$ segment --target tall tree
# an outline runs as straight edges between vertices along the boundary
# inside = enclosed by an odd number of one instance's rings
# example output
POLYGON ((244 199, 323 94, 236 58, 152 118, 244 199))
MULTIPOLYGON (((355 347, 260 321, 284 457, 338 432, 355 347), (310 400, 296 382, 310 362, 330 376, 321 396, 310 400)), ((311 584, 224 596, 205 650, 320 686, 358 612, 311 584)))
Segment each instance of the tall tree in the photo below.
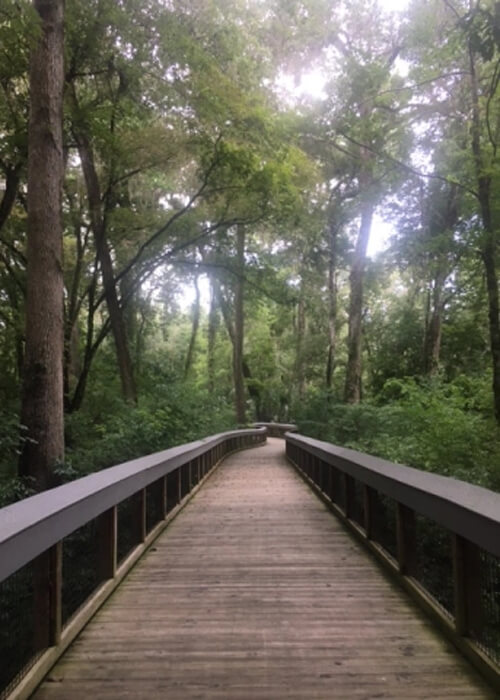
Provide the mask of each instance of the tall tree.
POLYGON ((63 459, 64 449, 63 403, 63 279, 62 256, 62 186, 64 170, 62 129, 63 117, 64 57, 64 0, 34 0, 34 7, 40 19, 40 30, 31 55, 29 76, 31 96, 28 140, 28 227, 25 372, 21 419, 27 430, 27 439, 24 443, 20 463, 20 473, 34 477, 38 489, 45 489, 49 483, 51 471, 57 461, 63 459))

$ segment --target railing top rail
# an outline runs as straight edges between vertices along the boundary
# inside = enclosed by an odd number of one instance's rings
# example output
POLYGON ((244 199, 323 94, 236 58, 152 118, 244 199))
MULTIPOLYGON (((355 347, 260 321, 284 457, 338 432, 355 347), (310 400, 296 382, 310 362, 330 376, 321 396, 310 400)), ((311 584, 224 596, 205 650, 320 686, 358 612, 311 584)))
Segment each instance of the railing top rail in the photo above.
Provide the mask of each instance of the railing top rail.
POLYGON ((106 511, 184 464, 205 453, 226 440, 240 436, 264 433, 264 428, 229 431, 139 458, 93 473, 69 483, 46 491, 0 509, 0 582, 54 544, 106 511))
POLYGON ((373 456, 293 433, 287 433, 285 437, 287 441, 305 449, 314 455, 370 487, 442 525, 449 530, 466 538, 492 554, 500 557, 500 494, 479 486, 448 477, 427 472, 394 463, 373 456))

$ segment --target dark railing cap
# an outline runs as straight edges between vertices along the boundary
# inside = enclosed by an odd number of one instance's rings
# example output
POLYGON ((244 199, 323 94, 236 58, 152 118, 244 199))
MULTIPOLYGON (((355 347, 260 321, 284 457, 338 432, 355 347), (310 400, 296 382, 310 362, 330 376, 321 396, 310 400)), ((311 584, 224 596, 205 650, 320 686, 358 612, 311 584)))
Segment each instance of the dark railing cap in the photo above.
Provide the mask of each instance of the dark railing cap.
POLYGON ((286 433, 286 441, 303 448, 312 454, 365 484, 440 524, 450 531, 462 536, 494 555, 500 556, 500 494, 485 488, 452 478, 393 463, 386 460, 293 433, 286 433))
POLYGON ((264 429, 251 429, 226 432, 139 458, 102 470, 0 509, 0 582, 60 540, 106 511, 177 468, 201 455, 226 440, 239 436, 264 433, 264 429))

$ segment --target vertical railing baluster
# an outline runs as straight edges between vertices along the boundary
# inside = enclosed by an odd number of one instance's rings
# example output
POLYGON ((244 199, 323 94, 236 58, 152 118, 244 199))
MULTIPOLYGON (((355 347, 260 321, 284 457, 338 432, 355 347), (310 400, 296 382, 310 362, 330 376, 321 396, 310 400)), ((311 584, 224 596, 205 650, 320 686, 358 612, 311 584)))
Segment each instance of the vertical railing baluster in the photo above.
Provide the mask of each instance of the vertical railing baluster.
POLYGON ((137 534, 137 539, 140 544, 145 541, 147 533, 147 493, 146 489, 142 489, 136 494, 137 502, 136 520, 137 534))
POLYGON ((162 520, 166 518, 168 511, 168 479, 166 475, 162 479, 161 505, 161 514, 162 520))
POLYGON ((62 626, 62 567, 63 543, 60 541, 39 556, 34 560, 34 647, 35 651, 41 651, 60 642, 62 626))

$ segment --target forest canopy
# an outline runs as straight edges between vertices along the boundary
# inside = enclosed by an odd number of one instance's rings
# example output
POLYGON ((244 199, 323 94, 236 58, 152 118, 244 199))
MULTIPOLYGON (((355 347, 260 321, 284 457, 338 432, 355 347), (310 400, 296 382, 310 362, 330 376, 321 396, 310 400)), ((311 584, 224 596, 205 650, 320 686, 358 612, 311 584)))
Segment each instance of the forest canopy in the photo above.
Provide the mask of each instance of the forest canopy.
POLYGON ((500 321, 498 252, 500 233, 500 3, 488 0, 413 0, 395 5, 383 0, 95 0, 3 1, 0 10, 0 298, 1 500, 5 501, 115 463, 253 420, 295 420, 303 433, 418 467, 500 489, 500 321))

